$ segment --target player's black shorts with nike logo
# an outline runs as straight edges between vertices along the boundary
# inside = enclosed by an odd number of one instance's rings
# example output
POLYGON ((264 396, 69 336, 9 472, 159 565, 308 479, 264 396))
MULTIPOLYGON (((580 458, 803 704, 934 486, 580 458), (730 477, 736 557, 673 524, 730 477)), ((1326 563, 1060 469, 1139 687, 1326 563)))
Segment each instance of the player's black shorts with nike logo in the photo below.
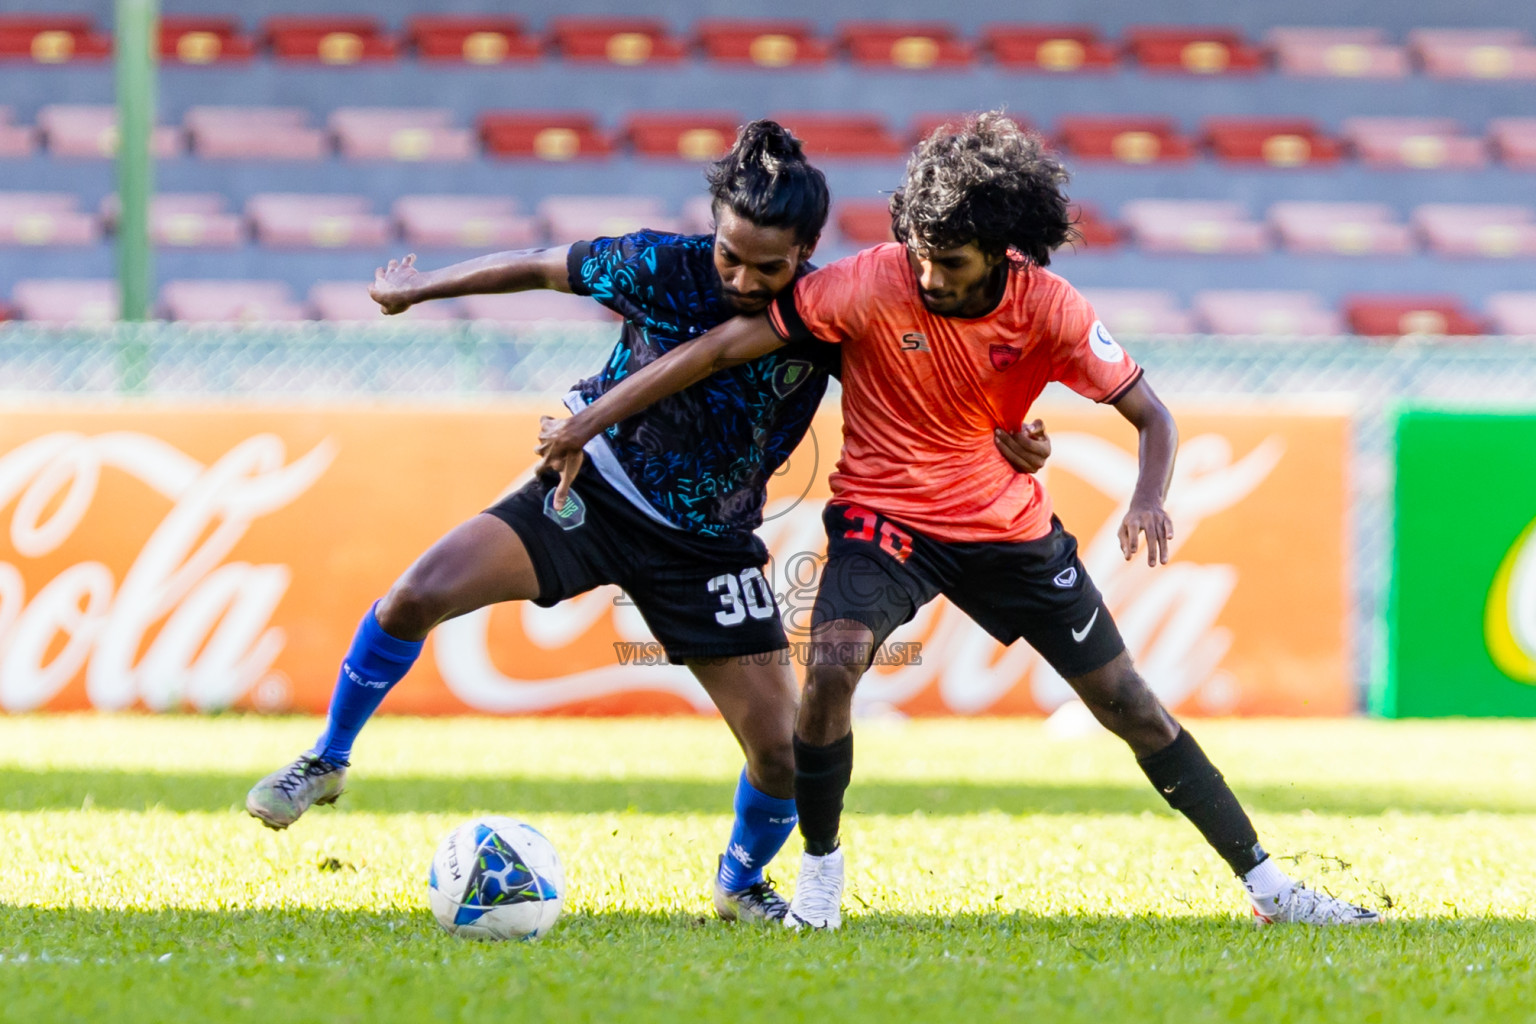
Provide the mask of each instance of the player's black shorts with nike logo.
POLYGON ((553 510, 554 476, 537 477, 486 510, 513 527, 528 550, 541 590, 535 604, 548 607, 604 584, 616 584, 625 590, 673 664, 687 659, 731 657, 779 650, 788 646, 777 603, 761 568, 767 561, 767 547, 751 532, 713 538, 671 527, 651 519, 612 486, 588 462, 583 465, 563 510, 553 510))
POLYGON ((912 619, 918 609, 941 593, 1005 646, 1023 637, 1066 679, 1102 668, 1126 648, 1099 592, 1078 557, 1076 540, 1053 516, 1051 533, 1037 540, 1018 542, 958 542, 933 539, 875 512, 834 502, 822 514, 828 537, 828 558, 812 612, 812 626, 847 618, 871 628, 877 648, 900 625, 912 619))

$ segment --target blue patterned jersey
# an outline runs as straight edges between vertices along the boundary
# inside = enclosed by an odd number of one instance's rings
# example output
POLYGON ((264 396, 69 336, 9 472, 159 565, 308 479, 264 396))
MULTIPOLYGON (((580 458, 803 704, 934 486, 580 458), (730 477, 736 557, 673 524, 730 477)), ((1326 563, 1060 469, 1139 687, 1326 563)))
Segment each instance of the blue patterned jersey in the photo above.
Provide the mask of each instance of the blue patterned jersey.
MULTIPOLYGON (((839 361, 838 346, 816 341, 794 343, 752 362, 718 372, 609 429, 605 435, 622 468, 644 498, 673 526, 710 537, 753 529, 761 523, 767 481, 802 439, 839 361)), ((683 342, 696 338, 734 315, 722 296, 713 260, 713 235, 690 236, 644 231, 615 238, 601 238, 572 244, 567 264, 572 291, 590 296, 625 318, 620 338, 602 372, 575 385, 581 399, 590 404, 621 380, 683 342)))

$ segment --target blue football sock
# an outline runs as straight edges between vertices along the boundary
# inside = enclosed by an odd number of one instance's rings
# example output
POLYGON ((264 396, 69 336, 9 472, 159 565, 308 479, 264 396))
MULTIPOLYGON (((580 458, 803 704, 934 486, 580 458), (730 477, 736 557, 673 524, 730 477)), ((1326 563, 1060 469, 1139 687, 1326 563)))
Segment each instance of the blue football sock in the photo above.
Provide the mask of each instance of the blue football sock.
POLYGON ((387 693, 409 670, 421 652, 424 641, 407 641, 390 636, 379 624, 375 614, 376 604, 363 618, 343 662, 330 705, 326 728, 312 751, 332 763, 345 764, 349 761, 353 744, 360 730, 377 708, 387 693))
POLYGON ((727 891, 735 892, 762 881, 764 867, 779 851, 796 825, 796 805, 793 798, 776 798, 763 793, 751 785, 744 767, 739 780, 734 802, 736 815, 728 848, 720 863, 719 880, 727 891))

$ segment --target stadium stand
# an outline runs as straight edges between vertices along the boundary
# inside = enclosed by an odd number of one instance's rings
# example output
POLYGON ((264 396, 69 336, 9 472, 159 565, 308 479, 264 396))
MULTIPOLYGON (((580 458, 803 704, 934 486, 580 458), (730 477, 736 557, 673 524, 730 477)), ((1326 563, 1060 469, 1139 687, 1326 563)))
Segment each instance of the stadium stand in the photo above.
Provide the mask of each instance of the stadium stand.
POLYGON ((1345 316, 1352 331, 1360 335, 1382 337, 1406 335, 1476 335, 1483 332, 1484 323, 1464 308, 1459 298, 1445 295, 1394 295, 1362 294, 1348 297, 1345 304, 1345 316))
POLYGON ((1536 336, 1536 291, 1497 293, 1489 297, 1487 307, 1494 331, 1502 334, 1536 336))
POLYGON ((1266 41, 1273 54, 1277 71, 1300 77, 1399 78, 1407 76, 1411 70, 1407 47, 1386 42, 1387 33, 1381 28, 1339 28, 1275 27, 1266 34, 1266 41))
POLYGON ((1481 139, 1467 136, 1464 128, 1456 119, 1435 117, 1359 117, 1347 119, 1343 125, 1344 133, 1362 160, 1371 165, 1388 168, 1481 168, 1487 161, 1487 151, 1481 139))
POLYGON ((348 65, 363 62, 393 61, 399 54, 395 40, 386 34, 379 19, 367 16, 333 16, 283 15, 269 18, 263 24, 262 35, 275 58, 282 61, 314 62, 330 65, 348 65))
POLYGON ((1084 160, 1111 160, 1128 164, 1147 164, 1189 160, 1195 154, 1192 142, 1180 134, 1172 118, 1165 117, 1084 115, 1064 117, 1057 122, 1056 139, 1062 149, 1072 156, 1084 160))
POLYGON ((1228 201, 1173 200, 1136 200, 1123 206, 1121 212, 1132 238, 1146 251, 1156 253, 1172 252, 1233 255, 1260 253, 1270 248, 1268 230, 1264 225, 1247 219, 1247 212, 1240 203, 1228 201))
POLYGON ((544 234, 537 220, 520 214, 516 198, 493 196, 422 195, 401 197, 392 206, 392 216, 401 229, 402 241, 409 246, 495 250, 529 247, 542 242, 544 234))
POLYGON ((478 115, 478 129, 488 154, 503 157, 530 157, 559 162, 580 158, 584 159, 608 157, 612 152, 612 143, 598 130, 595 118, 582 112, 533 113, 512 111, 488 111, 478 115))
POLYGON ((465 318, 473 320, 487 320, 512 323, 525 323, 541 321, 583 321, 606 322, 616 320, 616 316, 604 307, 582 297, 564 293, 535 291, 530 292, 466 296, 459 301, 465 318))
POLYGON ((700 161, 716 159, 728 151, 735 138, 737 126, 744 122, 735 112, 638 112, 630 115, 619 133, 637 155, 700 161))
POLYGON ((477 156, 477 141, 472 130, 453 126, 453 112, 446 108, 341 107, 332 111, 327 123, 336 140, 338 151, 345 158, 362 160, 447 161, 467 161, 477 156))
POLYGON ((706 59, 726 65, 751 65, 770 68, 818 66, 826 63, 831 55, 831 46, 818 36, 810 22, 789 20, 745 20, 707 19, 697 23, 696 34, 699 47, 706 59))
POLYGON ((1210 333, 1237 335, 1336 336, 1344 333, 1343 318, 1325 306, 1319 294, 1307 291, 1212 290, 1198 293, 1193 302, 1197 328, 1210 333))
POLYGON ((375 248, 386 244, 392 238, 387 218, 371 212, 371 200, 363 195, 275 194, 254 195, 246 204, 246 211, 258 241, 267 246, 281 248, 375 248))
POLYGON ((1181 308, 1178 298, 1172 291, 1161 289, 1129 289, 1086 287, 1080 289, 1093 306, 1097 315, 1112 331, 1128 335, 1165 333, 1180 334, 1192 332, 1195 323, 1189 313, 1181 308))
POLYGON ((160 303, 169 319, 209 322, 294 321, 308 319, 307 311, 294 300, 292 291, 286 282, 251 280, 171 280, 160 291, 160 303))
POLYGON ((514 61, 537 60, 543 55, 540 41, 526 33, 524 22, 520 18, 501 16, 445 15, 414 15, 407 21, 405 37, 416 56, 425 61, 491 65, 514 61))
MULTIPOLYGON (((118 140, 115 108, 109 104, 56 104, 42 107, 37 114, 37 126, 51 155, 64 158, 109 159, 116 155, 118 140)), ((151 136, 151 151, 159 159, 176 156, 181 147, 180 133, 172 127, 157 124, 151 136)))
POLYGON ((120 307, 117 281, 101 279, 86 280, 72 279, 31 279, 17 282, 13 294, 16 310, 21 318, 31 321, 60 324, 106 323, 118 319, 120 307))
POLYGON ((80 197, 71 193, 43 193, 11 192, 0 194, 0 246, 53 247, 58 246, 81 247, 95 244, 101 238, 101 222, 95 215, 79 209, 80 197))
POLYGON ((166 15, 161 18, 159 51, 162 61, 174 61, 189 65, 204 65, 233 62, 248 63, 256 54, 255 42, 242 32, 236 19, 228 17, 214 17, 166 15))
POLYGON ((918 70, 963 67, 970 64, 975 55, 974 47, 960 37, 954 26, 943 22, 881 22, 861 21, 843 24, 839 29, 839 44, 856 66, 918 70))
MULTIPOLYGON (((319 319, 331 321, 366 322, 379 322, 385 318, 379 307, 369 296, 365 281, 319 281, 309 290, 308 299, 319 319)), ((447 321, 459 318, 458 304, 452 300, 420 304, 390 318, 405 321, 447 321)))
POLYGON ((1392 207, 1381 203, 1325 202, 1278 202, 1269 209, 1268 216, 1283 246, 1290 251, 1302 255, 1386 256, 1407 254, 1415 247, 1412 233, 1408 226, 1395 221, 1392 207))
POLYGON ((1341 155, 1341 146, 1337 141, 1326 136, 1316 121, 1308 118, 1207 118, 1202 123, 1201 134, 1202 142, 1218 160, 1236 163, 1261 164, 1276 167, 1296 167, 1337 162, 1341 155))
POLYGON ((1250 43, 1236 29, 1221 27, 1137 26, 1126 31, 1125 40, 1128 51, 1141 66, 1156 72, 1173 72, 1206 75, 1249 74, 1258 72, 1264 65, 1262 50, 1250 43))
POLYGON ((36 149, 37 141, 37 131, 31 127, 12 123, 13 113, 9 107, 0 107, 0 159, 17 159, 31 156, 36 149))
POLYGON ((309 125, 310 114, 306 109, 297 107, 249 107, 209 106, 194 107, 187 111, 184 120, 192 152, 200 158, 212 160, 320 160, 330 152, 330 143, 324 131, 309 125))
POLYGON ((685 53, 685 41, 673 35, 667 25, 659 19, 587 17, 564 17, 555 19, 549 24, 550 37, 555 48, 564 58, 576 61, 600 61, 623 66, 633 66, 655 63, 674 63, 682 59, 685 53))
POLYGON ((1114 69, 1118 63, 1118 52, 1104 40, 1096 26, 1083 24, 1040 25, 993 24, 981 30, 981 48, 1000 66, 1018 70, 1060 73, 1106 71, 1114 69))

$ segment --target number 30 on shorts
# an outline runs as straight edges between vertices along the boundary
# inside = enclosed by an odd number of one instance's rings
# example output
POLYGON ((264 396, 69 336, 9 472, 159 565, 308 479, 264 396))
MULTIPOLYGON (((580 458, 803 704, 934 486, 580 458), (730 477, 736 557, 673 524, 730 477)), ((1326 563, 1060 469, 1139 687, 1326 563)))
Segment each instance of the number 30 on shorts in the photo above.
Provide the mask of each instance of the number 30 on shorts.
POLYGON ((725 626, 733 626, 742 623, 749 616, 754 619, 760 620, 772 617, 775 611, 775 600, 771 588, 759 568, 743 569, 738 576, 729 573, 720 575, 708 581, 707 586, 708 591, 719 596, 722 608, 714 614, 717 622, 725 626))

